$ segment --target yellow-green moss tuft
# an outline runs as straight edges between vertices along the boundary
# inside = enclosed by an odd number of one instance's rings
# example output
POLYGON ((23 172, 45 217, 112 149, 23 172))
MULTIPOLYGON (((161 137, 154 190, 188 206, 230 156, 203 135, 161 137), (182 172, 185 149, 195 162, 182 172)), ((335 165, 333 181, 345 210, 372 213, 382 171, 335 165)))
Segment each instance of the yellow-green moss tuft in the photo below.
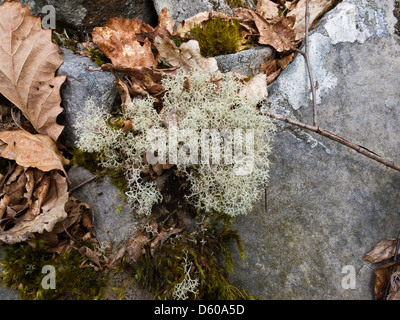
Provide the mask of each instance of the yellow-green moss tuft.
POLYGON ((190 30, 190 34, 198 41, 202 55, 210 57, 220 55, 235 53, 239 49, 240 45, 241 37, 239 29, 239 24, 237 20, 233 20, 227 21, 218 16, 219 17, 214 18, 207 22, 205 26, 197 25, 190 30))

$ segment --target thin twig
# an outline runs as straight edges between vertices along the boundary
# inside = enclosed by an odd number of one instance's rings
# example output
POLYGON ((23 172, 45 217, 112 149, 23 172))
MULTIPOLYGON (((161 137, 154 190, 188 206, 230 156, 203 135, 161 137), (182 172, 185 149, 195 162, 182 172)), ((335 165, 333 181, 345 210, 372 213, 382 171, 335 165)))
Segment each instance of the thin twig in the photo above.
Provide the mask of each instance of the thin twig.
POLYGON ((88 183, 89 183, 94 180, 98 178, 98 176, 94 176, 88 179, 89 180, 84 181, 67 192, 71 193, 81 187, 88 183))
POLYGON ((268 210, 268 193, 267 186, 265 183, 264 187, 265 197, 265 211, 267 214, 268 210))
POLYGON ((309 125, 284 117, 267 112, 264 113, 271 118, 285 122, 296 126, 319 134, 332 140, 340 143, 358 152, 359 153, 385 165, 386 166, 396 170, 400 172, 400 165, 392 161, 386 159, 373 152, 362 146, 353 143, 343 138, 328 131, 322 129, 318 126, 313 126, 309 125))
POLYGON ((296 48, 293 48, 293 50, 303 55, 304 58, 306 63, 309 78, 311 89, 312 94, 313 114, 313 126, 318 127, 317 105, 316 100, 316 88, 310 62, 309 55, 309 21, 310 17, 309 8, 309 0, 306 1, 305 16, 305 49, 304 51, 296 48))

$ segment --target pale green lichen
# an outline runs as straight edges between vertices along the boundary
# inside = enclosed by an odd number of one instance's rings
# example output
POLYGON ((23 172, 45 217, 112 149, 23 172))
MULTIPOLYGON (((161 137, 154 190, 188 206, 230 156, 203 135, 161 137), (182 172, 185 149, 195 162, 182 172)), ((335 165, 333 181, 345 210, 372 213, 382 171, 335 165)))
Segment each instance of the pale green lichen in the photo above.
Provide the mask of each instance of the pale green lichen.
MULTIPOLYGON (((270 152, 270 143, 273 133, 274 127, 271 121, 257 111, 258 98, 243 98, 240 94, 241 84, 232 73, 211 75, 204 72, 194 72, 189 79, 190 90, 184 90, 186 76, 182 73, 174 77, 165 78, 163 82, 166 92, 164 99, 164 113, 171 113, 179 106, 177 125, 179 130, 191 130, 197 132, 200 136, 202 131, 217 129, 219 133, 226 132, 234 136, 235 130, 241 130, 243 136, 246 132, 254 143, 250 155, 248 150, 244 151, 245 142, 240 151, 230 164, 225 161, 215 164, 210 161, 193 165, 178 163, 178 169, 186 173, 191 184, 191 194, 190 198, 194 200, 197 207, 209 212, 214 211, 223 212, 231 216, 245 214, 251 210, 255 202, 260 198, 261 186, 267 182, 269 162, 267 157, 270 152), (214 81, 210 81, 210 77, 218 80, 218 84, 214 81)), ((208 151, 199 147, 199 154, 203 155, 208 151)), ((222 141, 216 141, 220 143, 222 149, 222 141)), ((221 134, 217 139, 221 139, 221 134)))
POLYGON ((144 156, 149 160, 150 149, 155 155, 150 137, 155 134, 164 142, 168 141, 168 157, 161 157, 162 152, 155 148, 162 163, 176 164, 178 169, 186 174, 189 181, 191 194, 186 197, 199 209, 208 212, 219 212, 234 216, 248 213, 260 197, 261 187, 267 182, 269 162, 267 157, 270 152, 270 141, 273 134, 274 127, 271 121, 257 110, 258 98, 243 98, 240 92, 243 85, 232 73, 223 74, 194 70, 190 75, 179 71, 176 75, 165 76, 162 83, 166 92, 163 97, 163 110, 159 115, 155 109, 151 98, 133 99, 131 104, 126 106, 123 117, 116 122, 132 119, 132 128, 126 133, 119 127, 110 125, 110 116, 102 109, 97 109, 92 102, 88 102, 88 112, 92 115, 78 120, 76 127, 79 133, 78 148, 87 152, 95 152, 102 155, 99 160, 102 166, 108 168, 116 168, 123 163, 128 185, 126 194, 131 205, 136 211, 149 214, 153 205, 163 199, 153 181, 147 181, 141 173, 150 167, 144 156), (174 129, 179 136, 174 144, 170 137, 174 129), (170 153, 176 147, 177 153, 170 153))

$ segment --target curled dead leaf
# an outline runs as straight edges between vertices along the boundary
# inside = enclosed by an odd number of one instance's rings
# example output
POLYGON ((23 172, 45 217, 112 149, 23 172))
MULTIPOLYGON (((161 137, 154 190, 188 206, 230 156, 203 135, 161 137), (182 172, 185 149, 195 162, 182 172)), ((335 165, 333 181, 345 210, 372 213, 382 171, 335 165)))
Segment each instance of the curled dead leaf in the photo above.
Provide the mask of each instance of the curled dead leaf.
MULTIPOLYGON (((294 17, 295 19, 294 29, 295 35, 294 41, 298 41, 304 38, 305 34, 305 16, 306 0, 300 0, 292 10, 288 13, 287 17, 294 17)), ((321 17, 321 15, 325 13, 333 4, 335 0, 320 0, 316 1, 310 1, 309 4, 309 10, 308 10, 310 18, 309 19, 309 30, 311 30, 315 23, 317 19, 321 17)))
POLYGON ((8 145, 5 147, 0 156, 7 159, 14 160, 22 167, 34 167, 46 172, 56 169, 62 171, 67 177, 64 166, 70 162, 62 156, 53 140, 45 135, 38 134, 34 135, 22 130, 18 130, 16 131, 6 131, 0 132, 0 139, 8 145))
POLYGON ((244 99, 249 98, 255 97, 261 101, 262 100, 268 96, 267 81, 267 75, 263 73, 262 74, 258 74, 250 79, 250 81, 245 84, 241 90, 240 94, 244 99))
POLYGON ((136 66, 152 67, 156 67, 156 61, 151 49, 151 41, 146 37, 142 46, 137 39, 135 32, 139 33, 142 29, 142 23, 137 19, 131 20, 113 17, 107 20, 105 27, 95 27, 92 34, 93 38, 93 42, 98 44, 101 51, 105 53, 107 57, 111 60, 113 65, 117 67, 138 67, 136 66))
POLYGON ((64 209, 65 204, 68 199, 68 185, 66 179, 59 174, 55 169, 47 174, 50 179, 50 183, 40 209, 40 213, 36 215, 32 215, 28 212, 17 218, 15 214, 12 214, 8 219, 8 223, 11 223, 10 227, 3 225, 0 229, 0 241, 11 244, 29 240, 37 233, 41 234, 46 231, 51 232, 56 224, 66 218, 67 214, 64 209))
POLYGON ((295 39, 295 33, 293 29, 295 22, 296 18, 295 16, 285 17, 280 17, 272 21, 268 21, 262 16, 258 13, 254 11, 250 10, 251 15, 252 15, 260 35, 258 41, 260 44, 269 45, 275 48, 278 52, 282 52, 291 50, 293 43, 295 39))
POLYGON ((258 0, 257 3, 257 7, 256 11, 260 13, 265 19, 272 19, 278 17, 279 13, 279 5, 276 3, 270 0, 258 0))
POLYGON ((377 244, 374 247, 370 252, 364 255, 363 260, 366 260, 371 262, 372 263, 376 263, 389 259, 393 257, 395 253, 397 243, 397 239, 395 238, 388 238, 386 239, 381 241, 377 244))

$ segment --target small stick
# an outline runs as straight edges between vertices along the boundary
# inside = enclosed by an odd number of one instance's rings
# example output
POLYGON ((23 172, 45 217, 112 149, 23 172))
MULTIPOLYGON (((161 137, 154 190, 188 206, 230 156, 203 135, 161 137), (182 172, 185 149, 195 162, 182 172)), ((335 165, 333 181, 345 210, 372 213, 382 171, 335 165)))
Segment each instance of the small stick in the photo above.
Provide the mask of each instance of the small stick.
POLYGON ((98 176, 94 176, 88 179, 89 180, 84 181, 67 192, 70 193, 71 193, 81 187, 88 183, 89 183, 94 180, 98 178, 98 176))
POLYGON ((306 1, 305 16, 305 49, 304 51, 296 48, 291 48, 295 51, 303 55, 303 56, 305 60, 308 72, 311 89, 312 94, 313 112, 313 126, 318 127, 317 111, 316 94, 316 88, 310 62, 309 55, 309 21, 310 17, 309 8, 309 0, 306 1))
POLYGON ((267 112, 263 113, 271 118, 285 122, 296 126, 319 134, 332 140, 340 143, 358 152, 359 153, 385 165, 386 166, 396 170, 400 172, 400 165, 392 161, 386 159, 371 151, 364 147, 355 144, 347 140, 328 131, 322 129, 318 126, 313 126, 309 125, 287 118, 267 112))
POLYGON ((267 190, 267 186, 265 183, 264 187, 265 195, 265 211, 267 214, 268 210, 268 197, 267 199, 268 194, 267 190))

